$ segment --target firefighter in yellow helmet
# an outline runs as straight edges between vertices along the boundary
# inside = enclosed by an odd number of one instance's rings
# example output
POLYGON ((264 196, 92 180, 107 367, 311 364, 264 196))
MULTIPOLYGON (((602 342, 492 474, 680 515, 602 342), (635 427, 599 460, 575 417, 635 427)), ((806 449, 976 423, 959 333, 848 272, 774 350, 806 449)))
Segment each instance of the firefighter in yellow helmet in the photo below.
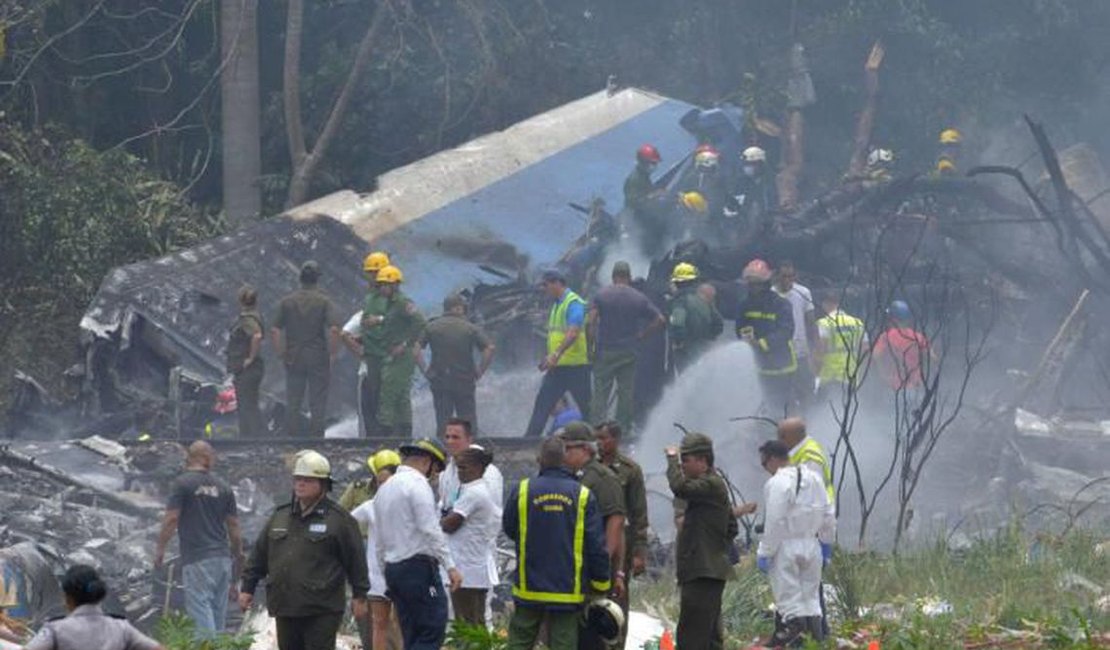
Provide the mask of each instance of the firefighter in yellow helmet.
POLYGON ((699 270, 692 264, 683 262, 676 265, 672 271, 671 280, 675 288, 675 294, 668 304, 668 331, 671 347, 671 368, 674 373, 681 373, 696 361, 709 347, 713 340, 717 338, 723 330, 723 319, 713 303, 705 299, 705 294, 698 292, 699 283, 699 270))
POLYGON ((412 301, 402 292, 403 272, 395 266, 386 266, 377 273, 378 291, 386 301, 386 312, 377 323, 385 352, 381 375, 381 391, 377 418, 381 426, 394 437, 411 438, 412 426, 411 385, 416 366, 415 353, 419 350, 417 345, 425 327, 425 319, 412 301))
POLYGON ((390 265, 390 257, 383 251, 373 251, 364 258, 363 267, 369 286, 363 307, 348 320, 343 329, 343 341, 346 346, 360 361, 358 373, 358 395, 360 432, 367 437, 379 437, 385 434, 377 418, 381 386, 381 371, 386 354, 381 338, 382 329, 377 326, 386 313, 388 301, 378 292, 377 273, 390 265))
POLYGON ((277 507, 260 533, 243 573, 239 603, 245 612, 252 606, 254 592, 261 580, 266 580, 267 612, 276 619, 278 645, 281 650, 334 647, 337 633, 344 616, 348 585, 353 595, 353 610, 356 618, 365 618, 368 613, 366 595, 371 588, 361 532, 355 519, 343 507, 326 496, 332 485, 330 462, 322 455, 310 449, 296 455, 293 471, 293 494, 290 501, 277 507))
POLYGON ((940 175, 949 175, 957 173, 963 136, 956 128, 946 128, 939 135, 939 152, 935 172, 940 175))

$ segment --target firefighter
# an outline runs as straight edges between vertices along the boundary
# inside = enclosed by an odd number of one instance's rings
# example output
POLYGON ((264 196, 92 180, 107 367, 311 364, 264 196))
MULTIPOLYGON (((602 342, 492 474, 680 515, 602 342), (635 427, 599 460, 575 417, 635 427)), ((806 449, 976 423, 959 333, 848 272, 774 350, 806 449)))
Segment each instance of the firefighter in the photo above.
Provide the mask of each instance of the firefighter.
POLYGON ((743 269, 742 278, 747 287, 748 295, 741 304, 736 321, 736 336, 750 344, 755 352, 763 394, 763 409, 772 417, 778 418, 796 412, 797 406, 792 397, 793 378, 798 364, 793 345, 794 323, 791 303, 771 290, 772 269, 761 259, 754 259, 743 269))
POLYGON ((391 265, 391 260, 385 252, 375 251, 366 256, 362 267, 370 286, 362 310, 356 314, 356 326, 351 332, 345 327, 348 346, 360 357, 359 382, 359 411, 364 437, 380 437, 386 435, 378 419, 382 381, 382 371, 388 352, 382 339, 383 327, 378 327, 388 311, 389 301, 378 289, 377 276, 381 270, 391 265))
POLYGON ((381 329, 380 335, 386 355, 382 365, 382 383, 378 416, 381 426, 393 436, 403 438, 410 438, 412 433, 411 385, 416 366, 415 355, 419 352, 418 341, 426 324, 424 318, 413 302, 400 289, 403 278, 401 270, 393 266, 386 266, 377 273, 378 291, 387 301, 387 311, 377 322, 375 326, 381 329))
POLYGON ((698 291, 699 270, 692 264, 683 262, 676 265, 672 271, 671 280, 675 287, 676 294, 669 303, 668 330, 671 346, 671 370, 676 375, 682 373, 696 361, 710 346, 723 330, 723 319, 713 303, 705 299, 698 291))
POLYGON ((759 146, 750 146, 741 153, 741 176, 734 191, 726 202, 724 217, 738 222, 736 228, 751 233, 769 228, 771 224, 770 214, 777 204, 774 182, 769 170, 766 151, 759 146))
POLYGON ((240 607, 245 611, 251 607, 257 585, 265 579, 268 612, 275 620, 279 650, 310 650, 333 647, 346 607, 346 588, 351 586, 354 618, 365 618, 368 613, 366 595, 371 588, 361 532, 357 522, 348 512, 327 496, 332 486, 330 462, 322 455, 310 449, 298 453, 293 470, 293 497, 289 502, 277 507, 259 534, 242 577, 239 600, 240 607))
POLYGON ((540 470, 538 476, 522 480, 508 498, 502 522, 503 532, 515 543, 518 566, 512 589, 515 606, 509 626, 507 650, 532 650, 546 618, 550 638, 547 646, 553 650, 575 650, 578 644, 580 612, 586 599, 586 591, 605 592, 610 589, 610 562, 605 543, 605 535, 596 497, 564 467, 564 440, 553 436, 542 443, 538 459, 540 470))
POLYGON ((938 139, 939 149, 935 171, 936 175, 953 175, 957 173, 963 138, 959 130, 949 127, 941 132, 938 139))
POLYGON ((666 210, 657 200, 659 194, 651 177, 661 160, 660 152, 652 144, 644 144, 636 151, 636 166, 624 182, 624 211, 631 215, 631 229, 638 232, 641 247, 644 253, 652 257, 662 253, 667 237, 669 229, 666 210))

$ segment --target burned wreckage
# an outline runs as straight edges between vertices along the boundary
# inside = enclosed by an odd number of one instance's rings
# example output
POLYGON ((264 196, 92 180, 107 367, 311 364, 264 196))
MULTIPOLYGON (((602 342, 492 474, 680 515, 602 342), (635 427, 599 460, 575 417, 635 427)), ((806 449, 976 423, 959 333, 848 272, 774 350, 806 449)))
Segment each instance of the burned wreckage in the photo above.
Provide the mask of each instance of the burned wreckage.
MULTIPOLYGON (((743 296, 738 274, 751 258, 792 259, 811 288, 839 292, 872 329, 882 327, 885 306, 896 296, 922 307, 944 304, 938 322, 958 310, 992 333, 987 343, 997 386, 976 398, 975 410, 992 434, 982 438, 1000 460, 996 471, 1066 501, 1101 489, 1091 458, 1105 458, 1105 394, 1110 385, 1108 331, 1091 325, 1110 314, 1110 182, 1090 149, 1081 144, 1056 152, 1041 124, 1027 122, 1040 169, 987 166, 899 175, 865 167, 857 150, 842 184, 808 202, 799 198, 801 109, 813 100, 801 81, 781 127, 727 105, 706 110, 637 89, 603 91, 384 175, 370 194, 342 191, 191 249, 116 269, 107 276, 81 323, 86 362, 71 373, 81 387, 78 401, 59 405, 31 378, 21 376, 9 426, 14 441, 0 449, 0 475, 29 488, 5 496, 0 515, 0 605, 13 615, 41 621, 57 603, 47 586, 62 557, 105 565, 130 617, 147 622, 171 606, 173 581, 147 570, 162 492, 182 459, 175 440, 212 438, 229 460, 219 470, 235 487, 251 537, 274 498, 287 490, 285 462, 306 440, 236 441, 233 405, 226 394, 223 352, 239 285, 253 283, 264 306, 294 288, 297 266, 312 258, 324 267, 323 285, 336 303, 357 310, 366 290, 360 260, 372 249, 386 250, 405 267, 406 293, 431 314, 447 292, 462 291, 470 300, 471 312, 499 341, 498 370, 534 364, 548 307, 534 285, 541 270, 557 265, 584 296, 604 278, 615 259, 633 258, 640 288, 664 307, 673 266, 691 261, 716 288, 720 311, 729 319, 743 296), (680 197, 699 184, 698 147, 710 143, 723 160, 737 161, 748 144, 782 141, 776 204, 757 220, 740 222, 725 236, 703 211, 686 209, 680 197), (634 151, 648 141, 665 154, 665 168, 653 180, 653 195, 675 226, 661 255, 645 257, 637 243, 637 214, 623 206, 622 188, 634 151), (83 444, 36 442, 42 433, 59 431, 83 444), (1045 443, 1061 435, 1074 443, 1066 454, 1045 443)), ((637 378, 637 411, 649 412, 668 382, 666 333, 645 342, 637 378)), ((270 370, 263 385, 265 412, 274 429, 282 420, 282 372, 270 370)), ((521 423, 500 423, 493 445, 519 457, 516 475, 527 471, 528 452, 512 436, 521 423)), ((334 381, 330 411, 338 417, 356 408, 355 382, 334 381)), ((350 460, 366 455, 365 443, 330 439, 312 444, 350 460)), ((333 376, 355 376, 355 361, 342 354, 333 376)), ((340 480, 364 470, 354 461, 340 471, 340 480)))

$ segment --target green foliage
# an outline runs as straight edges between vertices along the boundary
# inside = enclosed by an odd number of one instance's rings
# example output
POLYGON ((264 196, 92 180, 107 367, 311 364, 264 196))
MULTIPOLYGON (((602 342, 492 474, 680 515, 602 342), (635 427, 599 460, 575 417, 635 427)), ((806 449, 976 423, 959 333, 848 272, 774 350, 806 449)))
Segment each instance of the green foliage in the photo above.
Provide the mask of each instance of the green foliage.
POLYGON ((504 650, 507 646, 507 636, 504 630, 489 630, 485 625, 475 625, 456 621, 451 624, 446 637, 445 645, 455 650, 504 650))
POLYGON ((154 637, 169 650, 249 650, 253 642, 253 635, 230 635, 222 634, 214 639, 198 639, 196 635, 196 627, 194 622, 182 613, 172 613, 160 619, 155 630, 154 637))

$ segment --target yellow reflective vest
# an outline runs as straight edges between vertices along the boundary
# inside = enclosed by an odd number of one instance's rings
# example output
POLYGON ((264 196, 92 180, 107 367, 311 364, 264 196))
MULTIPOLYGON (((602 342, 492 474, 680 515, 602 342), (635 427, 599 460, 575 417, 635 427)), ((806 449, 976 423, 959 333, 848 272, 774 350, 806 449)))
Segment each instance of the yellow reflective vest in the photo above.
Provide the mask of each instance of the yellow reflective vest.
POLYGON ((817 324, 823 333, 828 333, 825 343, 825 350, 819 374, 822 383, 836 382, 847 383, 858 364, 866 333, 863 321, 842 311, 838 310, 818 320, 817 324))
MULTIPOLYGON (((584 311, 586 307, 585 301, 574 292, 567 289, 562 299, 551 308, 548 321, 547 350, 548 355, 555 353, 562 344, 566 337, 568 328, 567 319, 567 309, 573 303, 582 304, 584 311)), ((584 324, 579 330, 576 338, 564 352, 557 362, 557 366, 580 366, 589 364, 586 328, 584 324)))
POLYGON ((830 503, 835 503, 835 489, 833 485, 831 470, 827 456, 823 448, 816 440, 807 436, 791 456, 789 460, 792 465, 801 465, 807 463, 814 463, 820 465, 822 472, 822 477, 830 503))

